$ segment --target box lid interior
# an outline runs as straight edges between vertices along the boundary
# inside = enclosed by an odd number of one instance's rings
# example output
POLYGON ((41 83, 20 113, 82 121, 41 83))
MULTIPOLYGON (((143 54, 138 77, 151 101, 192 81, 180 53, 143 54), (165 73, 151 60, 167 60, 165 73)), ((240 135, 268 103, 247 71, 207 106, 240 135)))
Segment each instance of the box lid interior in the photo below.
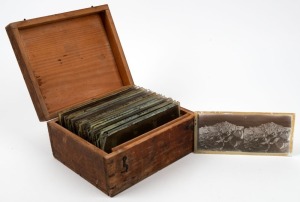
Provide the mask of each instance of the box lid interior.
POLYGON ((128 85, 133 85, 133 81, 113 22, 107 5, 106 5, 45 17, 39 18, 13 23, 7 26, 7 30, 30 94, 40 120, 48 120, 56 117, 59 112, 128 85))

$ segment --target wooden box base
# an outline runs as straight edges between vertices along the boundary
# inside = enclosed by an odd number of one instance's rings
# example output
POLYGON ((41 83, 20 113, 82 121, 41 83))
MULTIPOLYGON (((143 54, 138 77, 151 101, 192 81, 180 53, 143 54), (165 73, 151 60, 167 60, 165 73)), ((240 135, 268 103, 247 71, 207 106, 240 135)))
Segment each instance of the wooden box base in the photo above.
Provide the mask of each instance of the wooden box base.
POLYGON ((58 124, 56 119, 48 122, 48 127, 52 150, 54 157, 108 195, 113 196, 119 193, 170 164, 193 151, 193 145, 194 113, 181 107, 181 116, 178 118, 140 136, 114 148, 112 153, 107 153, 86 141, 58 124))

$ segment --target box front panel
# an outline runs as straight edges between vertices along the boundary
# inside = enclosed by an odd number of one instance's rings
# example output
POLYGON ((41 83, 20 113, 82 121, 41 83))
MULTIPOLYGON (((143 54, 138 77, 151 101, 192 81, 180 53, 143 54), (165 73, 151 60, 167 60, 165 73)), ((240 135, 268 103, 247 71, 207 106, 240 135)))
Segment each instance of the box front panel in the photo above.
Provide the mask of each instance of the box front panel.
POLYGON ((147 135, 146 140, 142 138, 130 144, 128 144, 123 148, 119 147, 118 151, 114 152, 117 154, 107 159, 108 193, 113 196, 154 173, 193 151, 193 132, 194 118, 193 113, 189 114, 186 114, 186 118, 177 121, 173 124, 156 131, 151 134, 147 135))

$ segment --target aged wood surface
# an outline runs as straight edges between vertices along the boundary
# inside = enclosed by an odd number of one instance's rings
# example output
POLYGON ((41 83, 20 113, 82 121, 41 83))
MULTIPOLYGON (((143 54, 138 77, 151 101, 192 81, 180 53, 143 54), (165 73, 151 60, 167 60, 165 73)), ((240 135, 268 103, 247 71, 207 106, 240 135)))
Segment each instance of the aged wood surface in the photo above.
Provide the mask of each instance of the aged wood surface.
POLYGON ((13 26, 7 26, 6 29, 9 38, 16 57, 21 71, 29 92, 37 114, 40 121, 41 120, 46 120, 45 116, 43 112, 47 110, 44 107, 43 103, 40 103, 40 100, 38 96, 40 95, 39 90, 35 90, 34 83, 31 79, 30 73, 26 68, 27 66, 25 58, 23 58, 22 54, 22 50, 19 44, 19 39, 18 30, 14 28, 11 27, 13 26))
POLYGON ((109 10, 105 10, 105 13, 101 13, 101 15, 108 39, 110 43, 111 48, 113 52, 115 61, 118 67, 123 67, 118 69, 124 85, 129 85, 133 84, 133 80, 128 66, 127 65, 126 59, 117 33, 114 23, 112 19, 113 19, 109 10))
POLYGON ((133 81, 116 31, 110 14, 107 6, 87 9, 51 16, 21 22, 13 23, 7 26, 7 31, 14 49, 38 115, 40 120, 46 120, 57 117, 58 112, 120 88, 126 85, 132 85, 133 81))
POLYGON ((78 136, 67 130, 58 124, 54 121, 50 121, 48 124, 49 135, 53 154, 53 156, 75 172, 84 178, 92 184, 104 192, 108 194, 107 189, 105 165, 105 161, 104 156, 107 154, 101 150, 93 145, 84 140, 78 136))
POLYGON ((192 113, 190 113, 185 116, 178 119, 176 123, 172 124, 154 132, 146 133, 148 135, 139 140, 134 141, 113 153, 109 154, 106 160, 108 180, 108 192, 111 196, 115 195, 136 183, 156 172, 193 151, 193 131, 194 117, 192 113))
POLYGON ((193 151, 193 131, 194 117, 193 113, 182 108, 185 114, 175 120, 170 124, 164 125, 137 138, 122 145, 116 150, 108 154, 59 125, 55 120, 48 122, 49 134, 54 157, 108 195, 113 196, 117 194, 170 164, 193 151))
MULTIPOLYGON (((78 106, 127 86, 134 85, 108 6, 104 5, 50 16, 23 21, 9 24, 6 28, 9 37, 25 81, 40 121, 57 118, 58 112, 78 106)), ((113 196, 193 151, 193 132, 194 114, 186 109, 181 108, 183 115, 176 119, 114 148, 113 152, 108 154, 58 124, 56 119, 47 122, 51 144, 54 157, 108 195, 113 196)))

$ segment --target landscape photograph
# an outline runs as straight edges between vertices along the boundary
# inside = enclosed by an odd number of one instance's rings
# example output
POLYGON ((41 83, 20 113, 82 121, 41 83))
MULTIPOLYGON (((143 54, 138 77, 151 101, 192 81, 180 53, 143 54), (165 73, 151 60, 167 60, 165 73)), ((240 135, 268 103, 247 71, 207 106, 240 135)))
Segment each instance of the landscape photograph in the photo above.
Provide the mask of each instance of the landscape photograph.
POLYGON ((210 150, 213 153, 219 152, 256 153, 264 153, 287 154, 291 152, 293 125, 294 116, 291 114, 276 113, 276 114, 250 113, 212 113, 199 112, 197 116, 197 126, 195 130, 195 135, 196 143, 195 151, 209 153, 210 150))

